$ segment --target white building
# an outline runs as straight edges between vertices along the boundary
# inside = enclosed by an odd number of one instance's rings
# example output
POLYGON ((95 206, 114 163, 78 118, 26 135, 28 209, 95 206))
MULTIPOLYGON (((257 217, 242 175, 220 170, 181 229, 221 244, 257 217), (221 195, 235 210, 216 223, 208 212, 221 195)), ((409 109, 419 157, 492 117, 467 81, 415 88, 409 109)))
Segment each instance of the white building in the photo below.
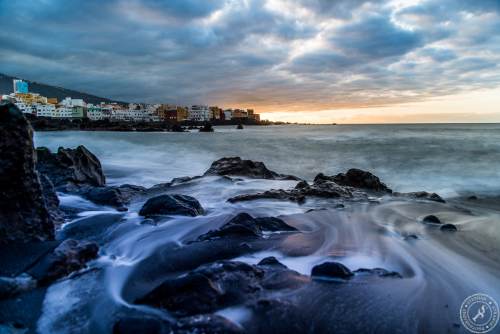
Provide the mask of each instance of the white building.
POLYGON ((56 108, 53 118, 72 118, 73 116, 73 108, 71 107, 59 106, 61 107, 56 108))
POLYGON ((226 120, 230 120, 232 119, 232 115, 233 113, 231 109, 226 109, 228 110, 224 110, 224 119, 226 120))
POLYGON ((34 115, 35 113, 37 117, 49 117, 51 118, 55 116, 56 110, 55 105, 51 104, 44 104, 38 103, 32 105, 32 111, 34 115))
POLYGON ((23 113, 31 114, 33 113, 32 106, 23 102, 19 100, 18 100, 14 102, 16 103, 15 104, 22 112, 23 113))
POLYGON ((87 116, 90 120, 94 121, 103 120, 108 117, 104 114, 101 107, 91 104, 87 104, 87 116))
POLYGON ((86 107, 86 103, 81 99, 72 99, 71 97, 67 97, 61 101, 60 104, 65 107, 86 107))
POLYGON ((188 118, 189 120, 201 122, 210 120, 210 111, 208 106, 200 105, 194 105, 190 107, 189 106, 188 114, 188 118))

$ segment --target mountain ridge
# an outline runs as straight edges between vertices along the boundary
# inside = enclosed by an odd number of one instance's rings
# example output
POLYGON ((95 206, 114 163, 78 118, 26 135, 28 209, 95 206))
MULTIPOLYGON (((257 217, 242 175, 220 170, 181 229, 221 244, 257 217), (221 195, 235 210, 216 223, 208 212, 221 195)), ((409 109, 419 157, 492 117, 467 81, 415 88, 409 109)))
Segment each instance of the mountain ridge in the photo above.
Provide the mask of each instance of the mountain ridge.
POLYGON ((66 97, 71 97, 77 99, 83 99, 85 102, 95 104, 102 102, 126 104, 126 102, 114 100, 107 98, 101 97, 91 94, 61 87, 46 84, 8 75, 0 72, 0 94, 9 94, 13 92, 13 86, 12 79, 20 79, 29 83, 29 92, 38 93, 49 98, 57 98, 59 102, 66 97))

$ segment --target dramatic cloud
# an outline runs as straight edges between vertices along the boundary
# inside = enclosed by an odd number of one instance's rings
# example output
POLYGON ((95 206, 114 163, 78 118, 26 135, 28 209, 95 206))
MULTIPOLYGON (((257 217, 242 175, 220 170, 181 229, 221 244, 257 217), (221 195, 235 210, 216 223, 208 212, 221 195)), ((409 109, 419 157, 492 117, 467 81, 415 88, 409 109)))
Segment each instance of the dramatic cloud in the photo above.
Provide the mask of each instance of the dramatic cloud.
POLYGON ((122 100, 152 102, 167 102, 184 104, 199 103, 253 107, 269 111, 317 110, 388 105, 405 101, 419 101, 433 97, 498 87, 500 83, 500 0, 428 0, 424 1, 314 0, 289 1, 285 0, 107 0, 30 0, 20 1, 0 0, 0 72, 122 100))

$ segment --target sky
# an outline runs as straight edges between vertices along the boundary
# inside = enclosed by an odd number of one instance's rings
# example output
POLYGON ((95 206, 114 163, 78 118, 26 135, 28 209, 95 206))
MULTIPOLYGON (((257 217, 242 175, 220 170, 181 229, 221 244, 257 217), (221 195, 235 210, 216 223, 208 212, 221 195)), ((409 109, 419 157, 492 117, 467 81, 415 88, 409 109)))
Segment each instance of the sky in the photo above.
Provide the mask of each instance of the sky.
POLYGON ((264 119, 320 123, 500 122, 500 0, 243 0, 22 0, 0 0, 0 73, 11 75, 120 100, 134 102, 218 105, 222 107, 254 108, 264 119))

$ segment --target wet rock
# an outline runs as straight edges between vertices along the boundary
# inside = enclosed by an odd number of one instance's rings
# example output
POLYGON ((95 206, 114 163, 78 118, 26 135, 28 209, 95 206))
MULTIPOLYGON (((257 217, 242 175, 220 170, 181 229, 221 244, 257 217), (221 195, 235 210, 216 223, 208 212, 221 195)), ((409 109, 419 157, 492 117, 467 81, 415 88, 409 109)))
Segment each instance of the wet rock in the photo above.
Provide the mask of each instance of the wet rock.
POLYGON ((304 319, 304 310, 303 310, 288 300, 268 297, 270 298, 262 298, 249 305, 253 312, 252 321, 247 324, 245 329, 249 328, 249 332, 254 333, 297 333, 318 332, 316 329, 312 331, 310 319, 304 319))
POLYGON ((430 193, 423 191, 418 191, 420 192, 398 193, 400 192, 393 193, 394 198, 395 197, 402 197, 411 199, 424 200, 432 201, 441 203, 445 203, 446 201, 436 193, 430 193))
POLYGON ((113 226, 119 224, 123 217, 123 214, 113 213, 105 213, 87 217, 81 218, 65 225, 62 230, 59 231, 58 235, 58 239, 69 239, 86 240, 99 241, 103 233, 113 226))
POLYGON ((117 186, 91 187, 80 192, 81 195, 87 199, 97 204, 110 206, 115 207, 120 209, 128 205, 131 199, 146 192, 146 188, 134 185, 124 184, 125 185, 117 186))
POLYGON ((345 173, 341 173, 336 175, 332 177, 323 175, 324 174, 318 174, 315 179, 315 182, 322 179, 332 181, 340 185, 345 186, 356 188, 366 189, 379 192, 385 192, 390 193, 393 191, 383 183, 382 183, 378 177, 369 172, 358 169, 350 169, 345 173))
POLYGON ((236 129, 240 130, 244 129, 243 125, 242 124, 238 124, 236 128, 236 129))
POLYGON ((177 124, 175 124, 171 127, 170 131, 175 132, 185 132, 184 128, 181 126, 177 124))
POLYGON ((228 202, 233 203, 247 201, 257 200, 262 199, 266 199, 285 200, 299 203, 300 204, 304 203, 306 199, 304 195, 303 195, 298 192, 282 190, 282 189, 277 190, 273 189, 268 191, 252 194, 245 194, 236 196, 228 199, 228 202))
POLYGON ((438 224, 442 224, 441 220, 436 216, 434 215, 427 215, 421 220, 425 223, 438 224))
POLYGON ((262 237, 263 232, 268 232, 289 231, 287 232, 297 231, 297 229, 287 224, 282 220, 278 218, 272 217, 253 218, 253 217, 246 213, 240 213, 234 217, 220 228, 216 230, 212 230, 198 237, 197 241, 211 240, 226 237, 256 237, 254 238, 262 237))
POLYGON ((214 130, 211 123, 207 122, 199 129, 199 132, 214 132, 214 130))
POLYGON ((36 287, 36 281, 32 279, 29 275, 22 275, 16 278, 4 277, 0 277, 0 300, 2 299, 9 298, 18 294, 25 291, 32 289, 36 287))
POLYGON ((139 333, 156 334, 168 334, 172 333, 172 324, 164 320, 157 318, 144 316, 140 317, 126 317, 122 318, 115 322, 113 329, 113 334, 135 334, 139 333))
POLYGON ((455 225, 451 224, 445 224, 441 226, 440 225, 440 229, 441 231, 454 232, 458 231, 457 227, 455 225))
POLYGON ((413 234, 409 234, 404 236, 404 240, 416 240, 420 238, 417 235, 413 234))
POLYGON ((164 308, 179 316, 186 316, 213 312, 219 309, 244 303, 257 297, 266 290, 291 289, 296 288, 308 282, 308 278, 286 268, 278 266, 257 266, 235 261, 219 261, 204 265, 178 278, 165 281, 152 291, 136 302, 164 308))
POLYGON ((64 214, 60 207, 60 202, 53 185, 49 178, 44 174, 39 174, 40 183, 42 188, 43 198, 46 206, 49 212, 49 214, 54 224, 59 225, 64 223, 64 214))
POLYGON ((300 180, 299 178, 289 175, 282 175, 268 169, 264 164, 265 163, 249 160, 243 160, 239 157, 225 157, 212 163, 211 167, 204 173, 205 176, 209 175, 232 176, 243 176, 252 178, 269 179, 292 180, 300 180))
POLYGON ((302 205, 305 202, 307 197, 332 198, 352 198, 353 196, 352 192, 348 189, 337 184, 329 180, 319 178, 321 179, 316 179, 314 183, 310 185, 305 182, 301 182, 293 189, 288 190, 276 189, 253 194, 245 194, 236 196, 228 199, 228 202, 235 203, 235 202, 248 201, 262 199, 271 199, 292 201, 302 205))
POLYGON ((287 267, 284 265, 280 262, 273 256, 271 256, 263 259, 257 264, 260 266, 274 266, 287 267))
POLYGON ((178 195, 161 195, 148 199, 141 209, 139 215, 147 217, 161 215, 180 215, 195 216, 203 214, 204 211, 200 203, 194 198, 189 196, 176 194, 178 195))
POLYGON ((346 279, 352 277, 354 274, 346 267, 342 264, 337 262, 326 262, 319 265, 314 266, 311 272, 311 276, 315 277, 338 278, 346 279))
POLYGON ((222 261, 203 266, 189 273, 185 276, 166 281, 143 298, 137 302, 164 308, 176 314, 184 316, 212 312, 221 307, 232 304, 237 304, 242 302, 246 299, 246 295, 256 293, 260 288, 255 282, 264 275, 262 270, 244 263, 238 262, 222 261))
POLYGON ((69 191, 77 188, 82 185, 99 186, 104 186, 105 182, 105 177, 100 163, 96 156, 83 146, 81 145, 74 149, 60 147, 56 153, 52 153, 49 149, 42 147, 36 148, 37 164, 37 170, 43 174, 47 175, 57 189, 63 191, 69 191))
MULTIPOLYGON (((35 169, 35 160, 33 152, 33 130, 21 112, 13 103, 0 103, 0 210, 0 243, 17 242, 27 242, 35 240, 50 240, 54 238, 54 222, 49 212, 50 198, 45 199, 44 192, 38 174, 35 169)), ((51 189, 46 189, 47 196, 51 189)))
POLYGON ((61 243, 54 251, 43 258, 32 268, 27 272, 41 283, 40 284, 45 285, 58 279, 64 277, 73 272, 81 269, 85 267, 87 262, 97 257, 98 251, 98 245, 92 242, 80 241, 69 239, 61 243))
POLYGON ((470 195, 472 196, 468 196, 467 199, 468 200, 472 200, 470 201, 477 200, 478 200, 478 197, 475 195, 470 195))
POLYGON ((402 278, 402 275, 397 272, 393 271, 389 271, 385 269, 381 268, 377 268, 369 269, 365 268, 361 268, 359 269, 354 271, 354 273, 358 274, 369 275, 374 275, 379 277, 388 278, 402 278))
POLYGON ((176 334, 208 333, 215 334, 231 334, 244 333, 243 329, 239 327, 230 321, 223 317, 218 315, 212 314, 205 314, 203 315, 198 315, 189 317, 181 318, 173 327, 173 332, 176 334))

